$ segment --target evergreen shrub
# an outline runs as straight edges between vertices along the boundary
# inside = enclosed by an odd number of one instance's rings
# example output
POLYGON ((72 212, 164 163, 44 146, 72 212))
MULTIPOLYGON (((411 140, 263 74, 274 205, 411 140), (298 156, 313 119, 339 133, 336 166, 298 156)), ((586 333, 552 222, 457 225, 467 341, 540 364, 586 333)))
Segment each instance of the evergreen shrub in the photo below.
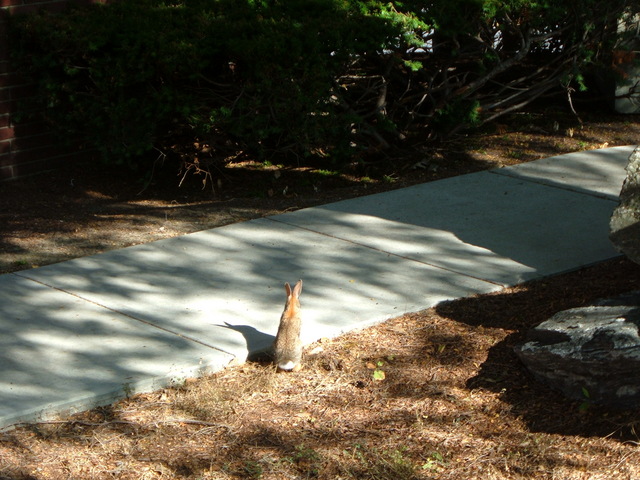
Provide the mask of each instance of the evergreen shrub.
POLYGON ((436 0, 432 1, 322 0, 116 0, 106 5, 76 6, 61 14, 42 13, 12 18, 13 60, 24 78, 35 86, 37 95, 21 105, 22 115, 42 115, 65 137, 81 138, 88 146, 99 149, 106 161, 132 165, 154 148, 165 152, 182 139, 210 145, 213 151, 223 152, 225 148, 246 151, 268 159, 277 155, 279 163, 317 158, 336 163, 416 138, 424 140, 482 124, 517 109, 550 92, 570 93, 585 86, 584 77, 589 70, 611 63, 612 52, 629 49, 637 30, 619 28, 620 21, 636 22, 640 6, 634 0, 436 0))

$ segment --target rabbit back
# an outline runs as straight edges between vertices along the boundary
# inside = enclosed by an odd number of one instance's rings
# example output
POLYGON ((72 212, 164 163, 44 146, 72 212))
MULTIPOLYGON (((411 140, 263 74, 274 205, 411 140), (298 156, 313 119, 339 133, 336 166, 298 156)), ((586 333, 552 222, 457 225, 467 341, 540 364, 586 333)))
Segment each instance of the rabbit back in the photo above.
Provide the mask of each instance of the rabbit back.
POLYGON ((290 371, 296 371, 301 368, 302 350, 302 344, 300 336, 301 326, 301 320, 299 298, 302 287, 301 279, 292 290, 288 283, 284 284, 287 294, 287 300, 284 310, 280 319, 278 330, 274 343, 274 358, 276 366, 281 370, 290 371))

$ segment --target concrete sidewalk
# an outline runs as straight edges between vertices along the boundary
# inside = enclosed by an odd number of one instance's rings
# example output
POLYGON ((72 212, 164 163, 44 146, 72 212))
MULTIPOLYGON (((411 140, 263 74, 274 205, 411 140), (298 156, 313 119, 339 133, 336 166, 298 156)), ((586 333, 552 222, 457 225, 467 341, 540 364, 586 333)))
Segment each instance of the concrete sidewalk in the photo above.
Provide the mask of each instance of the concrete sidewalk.
POLYGON ((624 168, 633 147, 617 147, 554 157, 513 167, 481 172, 218 228, 25 271, 0 276, 0 427, 109 403, 130 393, 157 389, 173 381, 223 368, 233 359, 245 360, 248 354, 270 346, 284 302, 283 282, 305 279, 303 333, 305 343, 385 320, 392 316, 428 308, 444 300, 497 290, 505 286, 566 271, 617 256, 608 239, 608 223, 625 175, 624 168))

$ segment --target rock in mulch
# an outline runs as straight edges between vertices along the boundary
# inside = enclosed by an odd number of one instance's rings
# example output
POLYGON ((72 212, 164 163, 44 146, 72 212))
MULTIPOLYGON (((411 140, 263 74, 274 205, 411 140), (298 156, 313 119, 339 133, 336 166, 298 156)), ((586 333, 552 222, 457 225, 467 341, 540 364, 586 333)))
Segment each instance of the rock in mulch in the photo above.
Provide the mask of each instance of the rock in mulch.
POLYGON ((620 204, 614 211, 610 220, 610 239, 616 248, 623 253, 630 259, 636 263, 640 263, 640 147, 637 147, 632 153, 629 158, 626 168, 627 175, 622 186, 620 194, 620 204))
POLYGON ((640 407, 640 291, 619 297, 600 301, 593 305, 560 312, 531 330, 525 343, 516 347, 515 352, 532 374, 538 379, 572 399, 623 408, 640 407))

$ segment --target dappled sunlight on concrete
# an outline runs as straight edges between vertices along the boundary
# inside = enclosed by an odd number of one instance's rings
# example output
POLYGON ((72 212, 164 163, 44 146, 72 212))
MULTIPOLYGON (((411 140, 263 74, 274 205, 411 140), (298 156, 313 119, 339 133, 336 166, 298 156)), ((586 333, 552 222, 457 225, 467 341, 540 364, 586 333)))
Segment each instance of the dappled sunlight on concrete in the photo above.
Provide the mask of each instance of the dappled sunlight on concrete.
POLYGON ((220 325, 249 325, 266 334, 275 335, 284 300, 283 282, 305 279, 305 290, 302 299, 309 339, 340 332, 367 321, 421 308, 426 304, 475 292, 487 291, 497 288, 495 284, 464 276, 456 276, 437 268, 277 222, 261 219, 86 258, 20 273, 29 278, 60 289, 179 334, 194 338, 243 358, 247 355, 245 340, 236 332, 220 325))
POLYGON ((582 257, 607 258, 616 254, 608 239, 608 221, 616 203, 593 195, 580 195, 566 189, 488 172, 480 172, 404 189, 332 204, 277 216, 277 220, 383 251, 469 276, 504 285, 511 285, 527 280, 572 269, 582 257))
POLYGON ((216 369, 227 363, 231 356, 124 317, 114 312, 59 291, 14 275, 0 276, 0 299, 2 306, 0 321, 0 390, 1 394, 0 415, 3 424, 19 420, 31 412, 46 413, 52 410, 56 412, 70 408, 86 408, 102 401, 121 397, 129 390, 146 390, 158 387, 174 379, 193 375, 208 368, 216 369))
POLYGON ((444 301, 497 290, 504 286, 559 273, 617 256, 608 239, 608 223, 624 174, 627 151, 620 147, 611 153, 599 151, 561 157, 556 163, 542 161, 511 168, 465 175, 435 182, 166 239, 38 268, 0 276, 0 426, 46 413, 107 403, 130 392, 153 389, 175 379, 221 368, 235 358, 241 361, 272 344, 285 300, 283 283, 303 279, 303 338, 306 343, 385 320, 390 317, 427 308, 444 301))

